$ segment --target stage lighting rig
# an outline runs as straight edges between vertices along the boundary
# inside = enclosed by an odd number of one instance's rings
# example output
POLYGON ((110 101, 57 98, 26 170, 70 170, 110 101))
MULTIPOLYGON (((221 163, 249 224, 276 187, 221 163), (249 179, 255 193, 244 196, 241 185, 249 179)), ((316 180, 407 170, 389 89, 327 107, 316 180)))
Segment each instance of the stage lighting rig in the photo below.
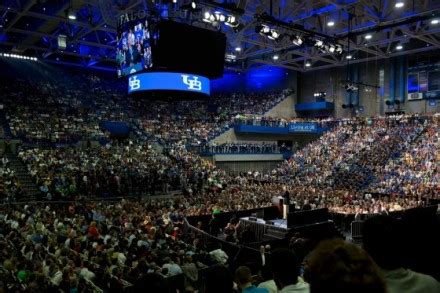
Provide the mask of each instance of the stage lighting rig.
POLYGON ((353 92, 358 91, 360 87, 368 88, 372 88, 376 89, 380 88, 379 86, 375 85, 368 84, 361 82, 355 82, 348 80, 341 80, 340 83, 343 88, 348 92, 353 92))
POLYGON ((348 92, 354 92, 358 91, 359 88, 354 84, 352 83, 348 83, 344 85, 345 90, 348 92))
POLYGON ((235 28, 239 26, 239 23, 237 19, 234 15, 225 13, 220 11, 216 11, 212 12, 208 10, 204 12, 202 20, 205 22, 212 24, 213 26, 217 26, 220 24, 224 24, 231 27, 235 28))
POLYGON ((279 31, 279 30, 272 28, 268 25, 266 24, 261 24, 256 26, 256 32, 257 32, 261 35, 267 37, 268 39, 276 41, 280 39, 281 35, 281 34, 279 31))
POLYGON ((293 44, 297 46, 301 46, 304 42, 303 38, 302 38, 299 36, 291 36, 291 38, 290 38, 293 44))
POLYGON ((323 98, 328 94, 325 92, 315 92, 314 95, 315 98, 323 98))

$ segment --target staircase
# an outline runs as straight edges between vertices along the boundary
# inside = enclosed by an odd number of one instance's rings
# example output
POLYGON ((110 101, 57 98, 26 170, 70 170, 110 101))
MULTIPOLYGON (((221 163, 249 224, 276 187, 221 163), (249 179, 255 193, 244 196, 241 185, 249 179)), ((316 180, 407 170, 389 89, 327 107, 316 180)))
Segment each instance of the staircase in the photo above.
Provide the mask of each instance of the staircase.
POLYGON ((4 154, 9 161, 10 168, 15 172, 15 174, 19 181, 25 193, 25 198, 16 199, 19 201, 30 201, 35 200, 40 193, 40 191, 34 181, 30 174, 29 174, 25 165, 17 156, 18 155, 8 152, 4 154))

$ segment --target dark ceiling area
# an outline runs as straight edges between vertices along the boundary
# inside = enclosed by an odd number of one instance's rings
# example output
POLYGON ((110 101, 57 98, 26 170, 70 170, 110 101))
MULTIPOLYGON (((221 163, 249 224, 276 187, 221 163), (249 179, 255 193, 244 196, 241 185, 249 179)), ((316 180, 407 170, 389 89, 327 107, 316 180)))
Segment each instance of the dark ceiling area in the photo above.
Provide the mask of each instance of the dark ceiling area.
POLYGON ((50 62, 83 66, 113 70, 115 66, 115 43, 117 20, 120 15, 134 11, 149 11, 158 15, 194 25, 224 32, 227 36, 228 69, 243 71, 249 68, 268 64, 299 71, 307 71, 340 66, 344 66, 347 62, 358 63, 404 55, 420 54, 440 49, 440 0, 316 0, 312 1, 294 0, 250 0, 220 1, 195 1, 196 9, 190 8, 193 1, 181 0, 174 1, 104 0, 79 0, 75 1, 55 0, 6 0, 0 2, 0 53, 15 54, 34 57, 50 62), (207 11, 223 11, 234 16, 239 25, 233 27, 221 23, 215 25, 202 20, 207 11), (58 45, 59 35, 66 36, 66 47, 61 49, 58 45), (331 46, 341 47, 341 52, 334 52, 331 46), (268 34, 258 29, 266 25, 268 34), (301 39, 301 44, 293 43, 297 38, 301 39), (323 42, 323 47, 316 46, 317 42, 323 42))

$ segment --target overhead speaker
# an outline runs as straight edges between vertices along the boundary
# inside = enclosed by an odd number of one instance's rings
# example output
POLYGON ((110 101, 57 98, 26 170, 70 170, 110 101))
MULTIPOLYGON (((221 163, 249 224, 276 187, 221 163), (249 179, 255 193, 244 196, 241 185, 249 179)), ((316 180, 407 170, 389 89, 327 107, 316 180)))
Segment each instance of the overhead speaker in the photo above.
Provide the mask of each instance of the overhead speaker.
POLYGON ((389 100, 386 100, 385 103, 387 105, 393 105, 393 101, 389 100))

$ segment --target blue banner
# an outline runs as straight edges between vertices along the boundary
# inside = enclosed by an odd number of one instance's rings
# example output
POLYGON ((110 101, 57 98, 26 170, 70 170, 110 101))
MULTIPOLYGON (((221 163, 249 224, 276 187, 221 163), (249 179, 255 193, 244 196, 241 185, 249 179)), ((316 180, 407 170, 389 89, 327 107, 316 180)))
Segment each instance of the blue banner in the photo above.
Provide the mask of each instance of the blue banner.
POLYGON ((318 127, 317 123, 290 123, 289 126, 289 132, 292 133, 317 133, 318 131, 318 127))
POLYGON ((129 77, 128 82, 128 93, 131 93, 140 91, 163 90, 185 91, 201 93, 208 95, 210 94, 210 81, 208 78, 201 76, 192 74, 163 72, 150 72, 146 73, 136 74, 129 77))

